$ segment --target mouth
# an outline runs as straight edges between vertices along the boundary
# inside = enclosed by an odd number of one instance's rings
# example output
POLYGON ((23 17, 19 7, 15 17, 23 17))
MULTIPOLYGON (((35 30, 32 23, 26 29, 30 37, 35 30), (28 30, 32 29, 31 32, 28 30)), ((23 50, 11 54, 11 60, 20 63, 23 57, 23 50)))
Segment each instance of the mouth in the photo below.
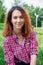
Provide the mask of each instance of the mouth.
POLYGON ((22 24, 18 23, 19 24, 15 24, 19 26, 22 24))

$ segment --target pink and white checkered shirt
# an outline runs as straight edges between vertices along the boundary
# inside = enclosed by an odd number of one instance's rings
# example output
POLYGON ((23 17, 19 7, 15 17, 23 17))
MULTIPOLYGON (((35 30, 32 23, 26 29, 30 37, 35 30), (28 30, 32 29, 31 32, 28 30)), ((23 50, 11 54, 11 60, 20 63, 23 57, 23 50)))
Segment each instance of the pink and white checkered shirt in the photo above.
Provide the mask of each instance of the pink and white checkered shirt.
POLYGON ((26 38, 25 37, 25 41, 24 46, 20 45, 17 41, 17 37, 18 38, 16 34, 13 33, 11 36, 7 36, 4 41, 3 44, 4 58, 6 62, 6 65, 15 65, 15 63, 20 62, 22 61, 26 63, 30 63, 30 56, 34 54, 35 54, 39 53, 37 51, 38 44, 36 39, 36 35, 34 31, 33 30, 30 32, 30 36, 26 38))

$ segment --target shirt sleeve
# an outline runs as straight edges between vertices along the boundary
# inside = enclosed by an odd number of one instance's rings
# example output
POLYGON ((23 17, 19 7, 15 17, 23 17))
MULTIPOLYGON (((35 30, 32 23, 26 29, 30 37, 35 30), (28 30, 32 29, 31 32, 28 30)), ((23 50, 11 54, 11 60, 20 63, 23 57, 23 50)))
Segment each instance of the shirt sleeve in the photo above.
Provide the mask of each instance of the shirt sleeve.
POLYGON ((32 30, 30 34, 30 55, 37 54, 38 54, 38 43, 36 37, 36 33, 32 30))
POLYGON ((9 40, 10 39, 6 38, 3 43, 3 46, 4 58, 6 62, 6 65, 15 65, 14 60, 14 56, 12 52, 9 44, 10 44, 9 41, 9 40))

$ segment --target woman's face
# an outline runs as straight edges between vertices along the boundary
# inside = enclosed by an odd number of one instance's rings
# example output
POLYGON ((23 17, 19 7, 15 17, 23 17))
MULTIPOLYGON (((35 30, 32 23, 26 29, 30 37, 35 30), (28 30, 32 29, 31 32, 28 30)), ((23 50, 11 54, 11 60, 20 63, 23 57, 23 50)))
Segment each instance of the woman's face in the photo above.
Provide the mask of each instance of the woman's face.
POLYGON ((23 27, 24 23, 24 19, 21 12, 18 10, 14 10, 12 14, 12 18, 11 21, 13 25, 14 28, 17 29, 21 29, 23 27))

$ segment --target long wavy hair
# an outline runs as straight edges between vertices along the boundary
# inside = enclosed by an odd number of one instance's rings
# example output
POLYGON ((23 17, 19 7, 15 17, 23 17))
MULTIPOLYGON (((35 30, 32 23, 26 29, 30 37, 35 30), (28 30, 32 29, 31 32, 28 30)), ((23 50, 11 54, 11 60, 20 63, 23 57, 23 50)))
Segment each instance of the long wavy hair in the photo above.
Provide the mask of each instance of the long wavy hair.
POLYGON ((3 31, 3 36, 5 37, 11 35, 13 31, 13 24, 11 22, 12 14, 15 9, 19 10, 22 14, 24 18, 25 22, 21 30, 22 35, 26 37, 27 36, 28 36, 32 28, 31 22, 30 18, 26 12, 22 7, 18 6, 13 6, 9 11, 6 16, 5 18, 5 22, 3 23, 5 23, 3 31))

